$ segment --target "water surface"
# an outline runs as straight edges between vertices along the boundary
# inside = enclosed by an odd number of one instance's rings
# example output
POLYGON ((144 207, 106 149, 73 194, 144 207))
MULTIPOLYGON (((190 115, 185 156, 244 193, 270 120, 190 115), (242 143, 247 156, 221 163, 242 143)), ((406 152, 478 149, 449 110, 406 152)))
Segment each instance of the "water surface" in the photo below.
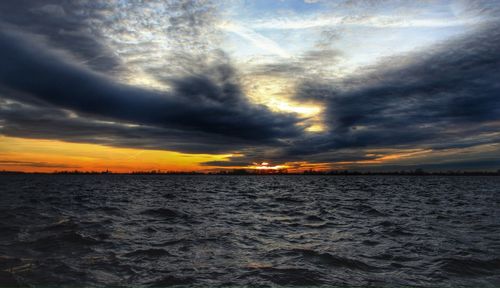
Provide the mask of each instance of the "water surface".
POLYGON ((436 287, 500 287, 500 177, 368 176, 212 176, 48 175, 1 175, 0 183, 0 282, 4 286, 18 284, 34 286, 168 286, 176 285, 228 286, 315 286, 326 285, 399 287, 403 286, 436 287))

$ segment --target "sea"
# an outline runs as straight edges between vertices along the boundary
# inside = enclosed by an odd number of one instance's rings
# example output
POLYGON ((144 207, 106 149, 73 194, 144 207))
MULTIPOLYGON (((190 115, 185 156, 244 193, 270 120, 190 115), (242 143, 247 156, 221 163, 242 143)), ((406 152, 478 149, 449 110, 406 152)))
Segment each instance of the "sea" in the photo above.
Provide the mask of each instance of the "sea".
POLYGON ((500 287, 500 176, 358 176, 276 175, 221 176, 215 175, 35 175, 0 175, 0 287, 311 287, 500 287))

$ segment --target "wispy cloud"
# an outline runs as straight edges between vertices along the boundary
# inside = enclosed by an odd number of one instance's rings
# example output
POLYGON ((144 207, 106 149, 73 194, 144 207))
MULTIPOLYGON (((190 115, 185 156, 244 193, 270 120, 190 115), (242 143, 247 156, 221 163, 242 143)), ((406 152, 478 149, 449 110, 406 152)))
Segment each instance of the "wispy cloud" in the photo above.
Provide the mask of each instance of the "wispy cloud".
POLYGON ((405 16, 361 16, 357 17, 349 16, 323 15, 311 17, 292 17, 263 19, 257 20, 246 24, 253 29, 267 29, 290 30, 306 29, 331 27, 352 26, 382 28, 391 28, 424 27, 429 28, 450 27, 476 24, 482 20, 478 18, 455 19, 427 18, 413 18, 405 16))
POLYGON ((292 55, 282 48, 281 49, 280 45, 271 39, 260 34, 249 28, 240 25, 233 22, 222 22, 218 27, 223 30, 234 33, 239 36, 247 40, 256 47, 264 50, 272 54, 277 55, 284 58, 290 58, 292 55))
MULTIPOLYGON (((498 152, 500 111, 498 94, 499 6, 493 1, 438 2, 426 1, 404 5, 398 1, 328 1, 307 5, 300 1, 272 5, 265 1, 229 12, 219 10, 225 6, 209 0, 164 1, 0 1, 0 17, 4 26, 0 27, 0 133, 7 136, 102 144, 111 146, 169 150, 191 153, 218 153, 239 154, 230 165, 263 161, 307 163, 367 163, 379 159, 391 159, 405 151, 448 151, 448 156, 474 150, 468 160, 479 160, 498 152), (323 129, 312 134, 304 130, 316 120, 323 129), (349 6, 336 7, 339 2, 349 6)), ((44 165, 43 161, 32 161, 31 165, 44 165)), ((431 156, 426 156, 428 162, 437 161, 431 156)), ((12 161, 2 163, 7 166, 17 163, 12 161)), ((423 160, 421 154, 411 156, 423 160)))

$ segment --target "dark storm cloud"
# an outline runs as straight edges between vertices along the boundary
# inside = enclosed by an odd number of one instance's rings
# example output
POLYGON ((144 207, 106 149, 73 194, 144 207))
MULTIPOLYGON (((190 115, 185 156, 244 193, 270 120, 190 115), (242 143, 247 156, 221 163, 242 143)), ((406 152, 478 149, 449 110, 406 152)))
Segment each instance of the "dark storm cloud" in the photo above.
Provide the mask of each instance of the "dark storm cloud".
POLYGON ((133 125, 100 120, 87 117, 77 117, 69 111, 54 107, 16 102, 9 100, 0 99, 0 132, 5 135, 25 138, 56 139, 70 142, 89 143, 120 147, 163 150, 171 150, 189 153, 222 153, 246 147, 254 144, 250 141, 232 138, 219 135, 215 137, 211 134, 200 131, 190 131, 140 125, 133 125))
POLYGON ((427 163, 411 164, 387 165, 387 164, 375 166, 373 165, 369 166, 365 165, 354 165, 349 169, 353 169, 361 171, 399 171, 403 170, 409 171, 413 171, 417 169, 422 169, 425 171, 447 171, 466 170, 472 171, 497 170, 499 166, 499 161, 496 159, 489 159, 469 160, 465 161, 458 159, 457 159, 443 163, 427 163))
MULTIPOLYGON (((324 104, 327 132, 298 137, 290 141, 270 155, 258 150, 243 157, 233 157, 225 166, 258 159, 278 163, 306 160, 313 163, 330 163, 374 160, 385 155, 397 153, 397 149, 431 149, 437 154, 450 149, 459 150, 500 143, 500 78, 500 24, 490 23, 471 33, 420 52, 385 59, 373 67, 367 67, 355 77, 337 81, 311 80, 302 83, 295 97, 300 101, 312 101, 324 104), (369 150, 392 147, 392 150, 374 154, 369 150)), ((424 166, 430 168, 443 168, 456 167, 489 169, 500 162, 498 155, 488 154, 488 159, 482 160, 452 161, 442 164, 424 166)), ((438 161, 433 155, 425 161, 438 161)), ((476 152, 479 158, 482 152, 476 152)), ((393 166, 398 169, 404 166, 393 166)))
POLYGON ((92 9, 87 9, 83 12, 80 1, 53 0, 47 1, 24 0, 17 1, 0 1, 0 20, 25 31, 44 36, 52 46, 69 51, 79 60, 83 62, 88 66, 96 70, 109 72, 120 69, 121 61, 111 50, 101 43, 102 34, 88 24, 92 16, 97 16, 100 12, 105 11, 110 4, 94 1, 88 5, 92 5, 92 9))
MULTIPOLYGON (((500 43, 500 25, 494 23, 482 28, 461 38, 443 44, 426 52, 385 59, 377 66, 372 68, 364 75, 335 84, 312 82, 304 83, 296 98, 318 101, 326 104, 326 119, 329 129, 328 134, 314 139, 304 139, 296 142, 294 147, 289 149, 289 155, 316 153, 330 149, 339 149, 347 147, 404 147, 410 145, 419 147, 438 148, 453 147, 465 137, 470 138, 478 137, 483 133, 490 133, 498 131, 498 123, 493 124, 500 119, 500 43)), ((472 138, 470 145, 475 143, 472 138)))
MULTIPOLYGON (((66 1, 62 0, 34 1, 0 2, 2 50, 0 57, 0 98, 15 99, 13 103, 4 102, 0 108, 0 133, 10 136, 57 139, 66 141, 152 149, 165 149, 191 153, 220 153, 255 145, 277 145, 281 141, 277 138, 294 136, 302 132, 294 125, 298 120, 292 115, 276 114, 261 106, 251 104, 240 91, 238 81, 230 63, 224 60, 224 54, 207 65, 203 55, 190 56, 182 52, 189 48, 203 49, 212 36, 213 8, 205 1, 183 1, 168 3, 152 1, 144 5, 135 2, 114 4, 103 1, 66 1), (117 76, 116 72, 133 75, 109 46, 109 34, 136 37, 136 31, 161 27, 167 24, 166 32, 170 37, 169 44, 178 51, 162 61, 153 61, 159 65, 143 67, 144 71, 153 71, 155 77, 171 86, 172 94, 122 85, 101 73, 117 76), (162 13, 161 18, 147 16, 151 13, 162 13), (154 23, 155 19, 165 19, 166 23, 154 23)), ((127 44, 113 42, 124 51, 145 48, 144 44, 127 44)))
POLYGON ((13 90, 24 93, 59 107, 94 116, 165 128, 188 129, 254 141, 273 141, 278 138, 295 136, 301 131, 294 125, 298 120, 291 115, 273 113, 264 107, 252 104, 241 92, 234 76, 234 72, 228 64, 222 64, 214 67, 209 75, 193 75, 172 80, 173 90, 170 94, 120 84, 103 75, 76 64, 62 53, 53 52, 24 35, 15 35, 11 33, 1 33, 0 38, 0 83, 13 90))
MULTIPOLYGON (((204 50, 219 38, 213 35, 215 14, 196 1, 171 2, 164 13, 166 18, 149 17, 139 2, 123 2, 118 6, 102 1, 20 1, 0 1, 0 133, 11 136, 103 144, 112 146, 172 150, 191 153, 218 153, 237 152, 246 156, 230 158, 229 162, 208 162, 204 165, 227 167, 245 165, 266 160, 275 164, 294 161, 306 161, 316 163, 372 160, 400 149, 431 149, 436 150, 459 149, 499 143, 500 101, 500 24, 491 23, 462 37, 419 52, 385 59, 347 79, 333 79, 329 67, 344 56, 329 45, 335 35, 330 35, 314 49, 286 61, 250 67, 250 74, 278 76, 301 81, 296 97, 300 101, 321 103, 324 107, 326 132, 306 134, 296 123, 305 120, 289 114, 276 113, 250 102, 241 91, 238 76, 223 52, 210 62, 204 50), (169 36, 168 44, 175 50, 162 59, 134 57, 155 54, 151 43, 138 41, 141 30, 151 31, 159 27, 169 36), (168 93, 122 84, 116 80, 125 75, 135 75, 134 60, 140 70, 173 88, 168 93), (376 154, 366 152, 375 148, 393 148, 391 152, 376 154), (171 26, 158 25, 157 19, 165 20, 171 26)), ((495 5, 471 2, 469 14, 496 14, 495 5)))
POLYGON ((161 41, 161 47, 169 46, 170 52, 190 54, 204 54, 214 39, 214 25, 217 14, 214 4, 209 0, 192 0, 170 1, 155 0, 147 1, 115 1, 97 0, 93 1, 77 0, 21 0, 17 1, 0 1, 0 23, 8 24, 20 30, 43 36, 51 47, 61 49, 71 54, 81 63, 95 70, 112 74, 119 77, 133 77, 138 65, 143 71, 155 70, 156 75, 175 74, 181 69, 189 69, 176 62, 176 55, 162 55, 162 59, 154 58, 159 51, 158 43, 153 43, 150 38, 152 34, 161 41))
POLYGON ((14 161, 0 160, 0 165, 5 166, 22 166, 26 167, 47 168, 81 168, 78 166, 76 166, 59 163, 36 162, 24 161, 14 161))
MULTIPOLYGON (((360 161, 373 160, 378 157, 375 155, 367 155, 364 151, 360 150, 342 149, 344 150, 337 150, 333 153, 327 151, 323 153, 319 153, 312 155, 307 155, 298 153, 294 154, 285 154, 283 150, 275 151, 271 153, 263 151, 250 151, 243 156, 239 156, 229 157, 227 161, 209 161, 202 164, 206 166, 229 167, 233 167, 253 165, 256 161, 258 163, 264 161, 271 162, 271 165, 276 165, 285 163, 306 161, 309 163, 329 163, 349 161, 360 161)), ((272 146, 266 149, 273 150, 272 146)))

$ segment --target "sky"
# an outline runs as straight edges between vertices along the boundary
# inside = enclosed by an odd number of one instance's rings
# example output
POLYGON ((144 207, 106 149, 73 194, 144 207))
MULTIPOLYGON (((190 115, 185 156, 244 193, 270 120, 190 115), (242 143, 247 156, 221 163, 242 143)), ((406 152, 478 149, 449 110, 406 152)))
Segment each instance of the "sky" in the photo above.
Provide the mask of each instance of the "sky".
POLYGON ((389 171, 421 168, 429 170, 498 170, 500 166, 500 0, 419 1, 351 0, 235 0, 221 1, 199 0, 166 1, 88 0, 19 0, 0 2, 0 170, 49 172, 65 170, 126 172, 151 170, 170 171, 210 171, 245 168, 284 168, 290 171, 339 169, 389 171))

